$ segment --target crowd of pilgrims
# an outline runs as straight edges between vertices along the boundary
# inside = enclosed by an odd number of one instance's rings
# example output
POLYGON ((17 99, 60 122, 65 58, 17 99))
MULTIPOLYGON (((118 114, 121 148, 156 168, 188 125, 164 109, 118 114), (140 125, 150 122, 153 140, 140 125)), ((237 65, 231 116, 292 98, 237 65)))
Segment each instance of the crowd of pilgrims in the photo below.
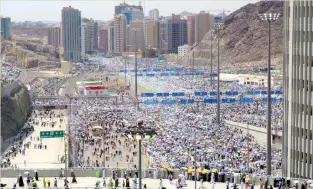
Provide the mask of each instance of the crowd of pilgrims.
MULTIPOLYGON (((124 153, 125 148, 118 151, 113 147, 118 143, 126 144, 128 141, 130 146, 134 147, 131 150, 135 153, 137 149, 134 142, 127 139, 121 140, 125 126, 125 119, 128 123, 135 124, 140 119, 145 121, 147 125, 158 129, 157 137, 151 140, 143 142, 145 149, 151 160, 149 166, 155 168, 167 165, 173 168, 189 167, 193 167, 193 160, 196 145, 196 158, 198 166, 205 165, 207 169, 217 168, 221 171, 226 172, 232 172, 247 171, 259 174, 265 174, 266 170, 266 149, 259 144, 251 135, 244 134, 241 130, 229 127, 224 122, 224 115, 220 124, 216 123, 216 105, 188 105, 184 106, 178 105, 157 105, 149 106, 140 104, 138 113, 129 99, 119 99, 104 100, 100 98, 94 99, 80 99, 72 100, 72 102, 77 108, 76 112, 72 112, 71 123, 72 128, 71 132, 79 138, 81 138, 78 149, 78 154, 77 165, 82 167, 91 166, 101 166, 103 162, 97 161, 92 161, 93 157, 84 157, 84 150, 82 142, 95 145, 93 155, 102 157, 105 152, 110 151, 106 156, 106 160, 113 157, 117 163, 113 167, 118 167, 119 158, 119 153, 124 153), (90 129, 90 125, 100 125, 104 130, 108 134, 104 136, 98 133, 98 136, 91 134, 94 129, 90 129), (106 136, 106 145, 101 144, 101 139, 106 136), (247 166, 249 162, 249 170, 247 170, 247 166)), ((272 149, 273 169, 277 170, 281 169, 281 151, 276 149, 272 149)), ((132 153, 128 157, 129 163, 132 163, 133 158, 132 153)), ((226 110, 226 105, 222 105, 222 112, 226 110)), ((132 165, 135 166, 136 162, 132 165)))
POLYGON ((119 107, 116 107, 116 103, 114 106, 114 100, 105 101, 100 99, 90 99, 86 100, 77 100, 71 101, 80 108, 72 112, 70 120, 71 120, 70 128, 71 134, 77 138, 77 142, 71 142, 71 146, 74 151, 74 157, 79 157, 71 160, 75 162, 75 166, 82 167, 122 167, 132 168, 136 167, 135 155, 137 157, 137 150, 138 150, 136 141, 131 140, 126 137, 123 132, 125 130, 127 122, 125 119, 124 107, 127 109, 127 105, 119 107), (91 150, 91 153, 87 153, 86 146, 89 146, 88 150, 91 150), (125 164, 121 164, 125 162, 125 164))
MULTIPOLYGON (((160 167, 165 164, 173 168, 188 167, 192 166, 194 154, 195 152, 198 164, 203 163, 209 168, 218 168, 226 172, 230 172, 245 169, 250 162, 250 172, 261 174, 265 172, 266 150, 250 136, 245 135, 239 130, 226 125, 224 120, 229 120, 241 123, 247 123, 259 127, 266 127, 266 120, 264 116, 266 111, 266 103, 261 102, 248 104, 221 104, 221 124, 216 123, 216 104, 172 105, 139 105, 141 111, 137 112, 131 100, 126 98, 108 99, 96 98, 92 99, 72 99, 72 104, 78 108, 71 113, 70 131, 80 142, 70 142, 74 155, 72 159, 75 165, 83 167, 90 166, 102 166, 104 162, 94 161, 94 157, 85 157, 84 144, 94 145, 92 156, 105 156, 106 160, 113 159, 119 162, 119 156, 126 149, 115 149, 115 145, 120 143, 129 145, 124 147, 131 152, 127 159, 131 164, 136 151, 135 142, 122 140, 122 135, 126 119, 129 124, 135 124, 138 119, 145 121, 148 126, 158 128, 158 136, 151 140, 142 142, 146 151, 151 158, 150 167, 160 167), (94 131, 98 136, 94 135, 92 130, 93 125, 99 125, 104 132, 94 131), (105 146, 101 141, 105 138, 105 146)), ((149 85, 151 89, 160 92, 170 92, 177 91, 191 94, 195 91, 214 91, 216 83, 213 83, 213 90, 209 86, 209 78, 200 79, 196 77, 159 77, 155 78, 139 77, 139 85, 149 85)), ((221 82, 221 91, 232 91, 237 90, 241 95, 233 98, 247 97, 247 90, 264 90, 264 87, 239 87, 230 82, 221 82)), ((272 124, 274 128, 281 130, 282 103, 273 103, 272 116, 276 118, 272 124)), ((65 99, 38 100, 34 101, 34 105, 67 105, 69 100, 65 99)), ((281 154, 280 150, 273 149, 273 165, 275 169, 281 169, 281 154)), ((117 69, 119 64, 114 64, 113 68, 109 61, 104 63, 107 69, 117 69)), ((189 97, 198 100, 202 98, 191 95, 189 97)), ((139 62, 139 67, 147 66, 139 62)), ((152 61, 145 64, 152 65, 152 61)), ((175 99, 174 96, 167 99, 175 99)), ((145 100, 140 97, 140 101, 145 100)))

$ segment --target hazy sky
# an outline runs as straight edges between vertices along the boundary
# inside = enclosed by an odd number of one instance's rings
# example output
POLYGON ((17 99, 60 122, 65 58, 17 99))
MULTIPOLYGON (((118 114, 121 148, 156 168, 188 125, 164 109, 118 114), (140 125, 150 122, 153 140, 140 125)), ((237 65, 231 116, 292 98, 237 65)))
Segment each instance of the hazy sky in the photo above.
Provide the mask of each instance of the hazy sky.
MULTIPOLYGON (((12 21, 60 21, 61 17, 61 8, 67 6, 71 6, 80 10, 81 10, 83 17, 92 18, 96 20, 104 20, 104 21, 112 19, 114 14, 114 6, 124 1, 122 0, 93 0, 88 1, 84 0, 56 0, 52 1, 46 0, 37 0, 33 1, 27 0, 1 0, 1 16, 10 17, 12 21)), ((158 8, 161 16, 168 16, 174 13, 178 14, 184 11, 196 13, 200 12, 202 10, 207 10, 216 15, 224 9, 232 12, 249 3, 254 3, 260 0, 146 0, 145 7, 146 16, 150 10, 154 8, 158 8)), ((131 4, 139 4, 139 0, 126 0, 126 3, 131 4)), ((141 6, 145 6, 143 2, 141 6)))

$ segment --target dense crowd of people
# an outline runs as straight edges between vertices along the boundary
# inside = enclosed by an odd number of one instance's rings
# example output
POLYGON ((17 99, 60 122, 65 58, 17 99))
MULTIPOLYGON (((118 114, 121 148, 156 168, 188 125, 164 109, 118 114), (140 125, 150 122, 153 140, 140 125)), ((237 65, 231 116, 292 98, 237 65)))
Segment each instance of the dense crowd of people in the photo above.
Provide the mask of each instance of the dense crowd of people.
MULTIPOLYGON (((99 98, 89 99, 81 97, 71 101, 71 106, 69 130, 70 137, 71 157, 72 166, 87 167, 136 167, 138 155, 136 143, 126 138, 122 133, 126 126, 136 124, 138 120, 144 120, 145 124, 158 130, 158 136, 151 140, 143 142, 145 152, 149 158, 147 162, 150 167, 157 168, 165 165, 172 168, 193 167, 194 156, 198 166, 205 165, 207 169, 215 168, 223 172, 230 172, 247 171, 262 175, 266 173, 266 150, 250 135, 243 134, 240 130, 232 128, 225 124, 224 120, 228 120, 266 128, 266 103, 261 101, 245 104, 238 103, 230 104, 221 104, 221 124, 216 122, 216 105, 199 103, 183 105, 179 104, 171 105, 145 105, 140 103, 138 112, 131 98, 117 98, 103 99, 99 98)), ((215 91, 216 81, 210 86, 210 79, 196 76, 166 77, 160 76, 156 77, 139 77, 138 84, 146 87, 152 92, 186 92, 186 97, 152 97, 157 100, 168 99, 190 98, 200 101, 207 97, 198 97, 194 95, 194 91, 215 91)), ((247 96, 247 90, 265 90, 257 85, 248 87, 235 85, 234 82, 221 82, 221 91, 238 91, 240 95, 233 97, 237 99, 247 96)), ((120 73, 119 69, 124 69, 124 60, 119 58, 102 59, 101 64, 105 66, 106 71, 120 73)), ((273 126, 281 131, 282 104, 278 102, 272 105, 273 126)), ((156 64, 160 67, 173 67, 171 63, 158 63, 156 59, 139 60, 139 69, 153 68, 156 64)), ((34 105, 68 105, 70 101, 66 98, 34 101, 34 105)), ((273 169, 281 169, 281 151, 272 149, 273 169)), ((134 62, 130 60, 127 66, 129 70, 134 68, 134 62)), ((127 80, 130 81, 133 73, 127 73, 127 80)), ((139 102, 149 98, 139 97, 139 102)), ((274 87, 280 90, 280 85, 274 87)))
POLYGON ((10 66, 3 64, 2 69, 2 84, 5 84, 10 83, 16 79, 19 75, 21 71, 18 68, 10 66))

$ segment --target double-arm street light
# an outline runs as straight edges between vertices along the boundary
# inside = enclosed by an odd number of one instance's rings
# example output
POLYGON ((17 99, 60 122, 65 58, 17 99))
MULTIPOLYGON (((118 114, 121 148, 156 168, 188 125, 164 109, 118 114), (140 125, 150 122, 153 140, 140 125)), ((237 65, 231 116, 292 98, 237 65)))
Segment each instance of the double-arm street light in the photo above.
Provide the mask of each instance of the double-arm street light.
POLYGON ((217 72, 217 123, 220 124, 220 52, 219 54, 220 46, 220 30, 223 28, 224 24, 225 23, 217 23, 215 24, 214 24, 213 28, 216 33, 218 42, 217 51, 218 49, 217 72))
POLYGON ((276 20, 280 17, 280 13, 266 13, 262 14, 258 14, 259 18, 263 21, 267 21, 268 23, 268 63, 267 74, 268 78, 267 97, 267 175, 270 176, 271 174, 271 137, 272 139, 271 132, 271 50, 270 46, 271 40, 271 21, 275 21, 276 20))
POLYGON ((137 91, 138 93, 137 89, 138 85, 137 87, 137 70, 138 72, 137 67, 137 51, 138 53, 137 46, 137 35, 136 35, 139 30, 140 32, 140 28, 132 28, 132 30, 135 34, 135 94, 136 106, 136 110, 138 110, 138 102, 137 91))
POLYGON ((139 183, 138 184, 140 189, 142 188, 142 175, 141 177, 142 169, 142 162, 141 141, 144 140, 149 140, 153 138, 157 135, 156 130, 156 129, 149 127, 145 126, 143 122, 144 121, 138 121, 137 125, 135 126, 128 127, 125 131, 124 129, 124 135, 130 139, 133 140, 138 140, 139 153, 139 157, 138 174, 139 183))

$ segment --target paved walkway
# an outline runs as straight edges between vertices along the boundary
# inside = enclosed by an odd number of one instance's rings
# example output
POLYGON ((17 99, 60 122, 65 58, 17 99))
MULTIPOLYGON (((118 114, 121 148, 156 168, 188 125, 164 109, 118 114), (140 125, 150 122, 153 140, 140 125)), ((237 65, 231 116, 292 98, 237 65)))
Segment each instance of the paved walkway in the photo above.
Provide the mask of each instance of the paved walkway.
MULTIPOLYGON (((72 178, 67 179, 70 181, 69 187, 73 187, 77 188, 82 187, 90 187, 95 188, 95 184, 98 180, 101 181, 101 185, 102 187, 103 179, 99 178, 89 177, 77 177, 76 179, 78 183, 73 184, 71 183, 72 179, 72 178)), ((158 179, 143 179, 143 184, 146 184, 147 188, 156 189, 158 189, 160 185, 160 180, 158 179)), ((165 179, 162 179, 162 185, 168 189, 176 189, 176 185, 175 184, 177 180, 173 180, 173 184, 170 184, 169 180, 165 179)), ((2 178, 2 183, 8 184, 7 185, 7 187, 12 187, 14 183, 18 179, 14 178, 2 178)), ((225 189, 226 187, 226 183, 215 183, 214 185, 214 189, 225 189)), ((188 179, 187 183, 187 187, 184 188, 186 189, 194 189, 195 187, 194 181, 189 181, 188 179)), ((57 182, 59 188, 64 186, 64 181, 57 178, 57 182)), ((207 182, 203 183, 204 188, 212 189, 212 184, 207 182)), ((40 178, 37 182, 38 187, 43 187, 43 183, 42 179, 44 178, 40 178)), ((50 180, 51 182, 51 187, 53 187, 53 185, 55 178, 45 178, 50 180)), ((123 186, 122 185, 124 179, 119 179, 119 186, 123 186)), ((200 182, 197 182, 197 188, 200 188, 201 184, 200 182)), ((110 178, 106 178, 106 183, 108 184, 110 178)), ((26 179, 24 176, 24 182, 26 185, 26 179)), ((131 187, 131 183, 133 179, 130 179, 130 185, 131 187)), ((257 186, 254 188, 258 189, 261 187, 257 186)))
POLYGON ((64 163, 60 162, 61 158, 64 154, 64 138, 54 138, 40 139, 40 131, 44 131, 65 130, 67 121, 66 114, 66 110, 56 110, 50 111, 51 115, 51 119, 49 114, 45 114, 41 111, 36 110, 37 117, 33 113, 31 117, 35 120, 32 126, 34 126, 35 131, 24 140, 23 144, 30 142, 30 147, 26 148, 25 155, 18 153, 15 158, 11 158, 12 164, 16 164, 17 167, 22 168, 29 168, 33 169, 46 168, 64 168, 64 163), (42 149, 34 148, 34 144, 37 146, 42 143, 43 147, 42 149), (64 117, 58 117, 63 113, 64 117), (46 123, 46 125, 42 127, 42 123, 46 123), (38 115, 38 113, 42 113, 43 115, 38 115), (52 123, 54 123, 54 127, 51 126, 52 123), (59 119, 63 119, 62 123, 59 119), (44 147, 47 146, 47 149, 44 147))

